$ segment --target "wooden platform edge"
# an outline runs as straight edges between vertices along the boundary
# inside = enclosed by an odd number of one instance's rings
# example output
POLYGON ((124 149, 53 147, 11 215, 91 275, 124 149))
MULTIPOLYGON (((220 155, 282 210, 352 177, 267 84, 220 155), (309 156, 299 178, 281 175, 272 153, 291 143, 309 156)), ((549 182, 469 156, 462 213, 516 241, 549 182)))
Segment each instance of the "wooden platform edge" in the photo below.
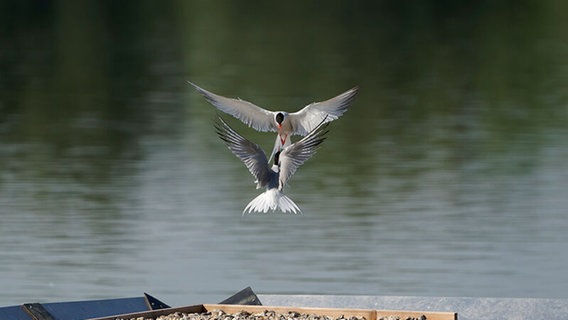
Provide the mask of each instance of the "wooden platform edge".
POLYGON ((453 312, 412 311, 402 310, 385 310, 363 309, 335 308, 319 308, 303 307, 281 306, 261 306, 239 305, 207 304, 196 305, 147 311, 89 319, 90 320, 105 320, 128 319, 143 317, 147 319, 150 318, 155 319, 160 316, 167 315, 178 312, 183 313, 199 313, 216 310, 221 310, 228 313, 236 313, 241 311, 245 311, 254 313, 268 310, 272 310, 279 313, 287 313, 291 311, 302 313, 309 313, 337 317, 343 316, 348 317, 355 316, 364 317, 368 320, 377 320, 385 317, 394 316, 402 317, 400 319, 411 318, 419 318, 424 315, 427 320, 457 320, 457 313, 453 312))
POLYGON ((404 318, 418 318, 425 314, 428 320, 457 320, 457 313, 453 312, 412 311, 404 310, 386 310, 364 309, 338 308, 325 308, 303 307, 281 306, 248 306, 232 305, 210 304, 203 304, 204 308, 209 311, 216 309, 222 310, 228 313, 235 313, 244 310, 251 312, 261 312, 265 310, 272 310, 281 313, 286 313, 292 311, 303 313, 310 313, 335 317, 339 317, 343 315, 347 317, 352 316, 363 316, 370 320, 376 320, 381 318, 395 315, 404 318))

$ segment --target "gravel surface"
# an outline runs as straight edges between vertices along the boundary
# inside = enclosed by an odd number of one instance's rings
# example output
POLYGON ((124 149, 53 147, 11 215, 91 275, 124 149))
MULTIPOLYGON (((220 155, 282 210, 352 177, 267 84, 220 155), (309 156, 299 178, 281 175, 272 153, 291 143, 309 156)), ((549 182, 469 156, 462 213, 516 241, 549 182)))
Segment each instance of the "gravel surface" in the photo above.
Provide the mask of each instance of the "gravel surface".
MULTIPOLYGON (((349 317, 342 316, 338 317, 334 317, 322 315, 293 312, 283 313, 283 314, 268 310, 258 313, 252 313, 244 311, 241 311, 237 313, 226 313, 221 310, 215 310, 205 313, 182 313, 178 312, 158 317, 156 320, 369 320, 364 317, 359 317, 355 316, 349 317)), ((428 319, 424 315, 418 318, 402 318, 395 316, 382 317, 377 320, 424 320, 428 319)), ((141 317, 140 318, 124 319, 116 319, 119 320, 154 320, 141 317)))

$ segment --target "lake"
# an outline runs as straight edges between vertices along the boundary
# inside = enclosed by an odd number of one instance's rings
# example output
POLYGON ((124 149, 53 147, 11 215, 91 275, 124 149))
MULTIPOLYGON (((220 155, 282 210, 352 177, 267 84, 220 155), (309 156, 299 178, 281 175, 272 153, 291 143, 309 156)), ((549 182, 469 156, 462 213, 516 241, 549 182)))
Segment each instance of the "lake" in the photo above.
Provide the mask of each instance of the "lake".
MULTIPOLYGON (((479 2, 469 4, 434 2, 405 4, 398 1, 305 3, 300 1, 282 3, 201 1, 116 3, 112 1, 0 4, 0 285, 0 305, 139 296, 145 291, 171 305, 217 302, 249 285, 256 293, 567 298, 568 221, 568 4, 552 1, 503 3, 479 2), (323 101, 358 85, 361 90, 349 110, 329 126, 330 132, 318 153, 296 172, 285 191, 303 210, 303 215, 240 215, 248 202, 259 194, 247 169, 214 134, 215 109, 187 84, 189 80, 215 93, 247 100, 269 109, 293 112, 314 101, 323 101)), ((221 115, 240 133, 270 152, 275 133, 259 133, 225 114, 221 115)))

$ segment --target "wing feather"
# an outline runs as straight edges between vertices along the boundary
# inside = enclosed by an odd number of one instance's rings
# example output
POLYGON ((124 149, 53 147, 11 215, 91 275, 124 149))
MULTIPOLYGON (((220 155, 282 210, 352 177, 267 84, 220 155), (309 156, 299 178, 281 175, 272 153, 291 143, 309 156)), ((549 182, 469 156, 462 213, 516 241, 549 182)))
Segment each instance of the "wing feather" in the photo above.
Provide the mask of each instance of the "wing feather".
POLYGON ((291 122, 294 134, 305 136, 323 121, 328 122, 335 120, 345 113, 357 94, 358 92, 358 87, 355 87, 337 96, 322 102, 315 102, 308 105, 299 111, 288 115, 291 122))
POLYGON ((233 116, 254 129, 258 131, 276 131, 276 127, 274 123, 274 113, 257 106, 250 102, 239 99, 234 99, 221 96, 208 91, 188 81, 200 94, 204 96, 207 101, 221 111, 233 116))
POLYGON ((325 136, 329 131, 325 129, 328 127, 327 118, 324 118, 310 133, 300 140, 293 144, 287 147, 281 152, 280 157, 279 185, 279 189, 282 190, 287 182, 290 178, 302 164, 313 156, 321 143, 327 138, 325 136))
POLYGON ((226 144, 230 151, 241 160, 256 179, 259 184, 263 184, 268 181, 269 173, 269 164, 265 153, 258 145, 248 140, 239 134, 234 130, 219 116, 218 119, 215 123, 215 127, 218 135, 222 141, 226 144))

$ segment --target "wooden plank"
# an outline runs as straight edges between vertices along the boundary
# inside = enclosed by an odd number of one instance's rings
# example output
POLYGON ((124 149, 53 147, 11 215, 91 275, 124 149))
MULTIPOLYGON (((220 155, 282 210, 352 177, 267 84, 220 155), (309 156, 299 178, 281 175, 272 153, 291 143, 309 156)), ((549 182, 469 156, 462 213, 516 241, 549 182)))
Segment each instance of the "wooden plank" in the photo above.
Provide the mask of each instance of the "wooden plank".
POLYGON ((426 320, 457 320, 457 313, 453 312, 442 312, 420 311, 415 311, 393 310, 376 310, 376 319, 387 318, 391 316, 398 316, 401 320, 411 318, 421 319, 422 316, 426 316, 426 320))
POLYGON ((221 310, 227 313, 237 313, 243 311, 254 313, 260 313, 269 310, 281 313, 295 312, 322 315, 338 318, 342 316, 346 318, 353 316, 364 317, 368 320, 378 320, 384 317, 398 317, 402 320, 409 318, 414 318, 419 319, 424 315, 427 320, 457 320, 457 314, 452 312, 411 311, 397 310, 348 309, 330 308, 312 308, 300 307, 278 306, 260 306, 238 305, 206 304, 190 306, 164 309, 133 313, 101 318, 91 319, 92 320, 102 320, 129 319, 141 317, 148 319, 155 319, 160 316, 172 314, 177 312, 184 313, 201 313, 216 310, 221 310))
POLYGON ((300 307, 278 306, 245 306, 231 305, 209 304, 204 304, 204 307, 208 312, 217 309, 229 313, 236 313, 244 310, 253 313, 262 312, 266 310, 271 310, 280 313, 287 313, 292 311, 300 313, 304 313, 331 316, 337 318, 342 316, 347 317, 355 316, 364 317, 368 320, 376 320, 384 317, 397 316, 402 319, 411 318, 420 318, 423 314, 427 320, 457 320, 457 313, 451 312, 412 311, 398 310, 382 310, 360 309, 347 309, 325 308, 308 308, 300 307))
POLYGON ((259 313, 268 310, 274 311, 277 313, 286 313, 290 312, 307 313, 322 315, 338 318, 342 316, 348 317, 353 316, 364 317, 368 320, 376 320, 374 311, 369 309, 345 309, 323 308, 307 308, 283 306, 248 306, 232 305, 210 304, 204 304, 204 308, 208 311, 217 310, 221 310, 227 313, 236 313, 242 311, 246 311, 252 313, 259 313))

